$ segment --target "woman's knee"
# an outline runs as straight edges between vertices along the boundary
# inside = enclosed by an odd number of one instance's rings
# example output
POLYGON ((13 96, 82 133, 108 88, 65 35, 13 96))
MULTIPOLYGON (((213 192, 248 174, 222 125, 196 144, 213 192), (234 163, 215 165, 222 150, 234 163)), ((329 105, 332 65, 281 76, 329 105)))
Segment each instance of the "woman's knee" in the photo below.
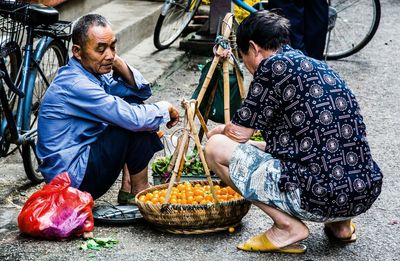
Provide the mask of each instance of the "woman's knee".
POLYGON ((207 142, 205 149, 205 154, 207 162, 207 163, 211 164, 216 163, 224 165, 228 162, 232 154, 235 142, 228 138, 227 136, 219 134, 216 134, 211 137, 207 142))
POLYGON ((214 155, 218 154, 218 150, 220 149, 222 144, 223 144, 222 141, 223 140, 225 136, 220 134, 215 134, 217 135, 213 135, 207 142, 205 148, 205 153, 206 157, 210 158, 214 158, 214 155))

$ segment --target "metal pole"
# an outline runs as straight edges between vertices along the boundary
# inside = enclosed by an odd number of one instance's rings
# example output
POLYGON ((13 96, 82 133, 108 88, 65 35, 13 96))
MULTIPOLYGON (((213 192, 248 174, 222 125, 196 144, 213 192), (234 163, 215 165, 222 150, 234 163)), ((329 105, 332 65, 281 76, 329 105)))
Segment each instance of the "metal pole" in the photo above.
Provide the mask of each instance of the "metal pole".
POLYGON ((230 0, 218 0, 216 1, 211 1, 209 19, 210 33, 211 35, 215 35, 218 31, 218 29, 219 21, 223 21, 222 20, 228 12, 232 12, 232 5, 230 0))

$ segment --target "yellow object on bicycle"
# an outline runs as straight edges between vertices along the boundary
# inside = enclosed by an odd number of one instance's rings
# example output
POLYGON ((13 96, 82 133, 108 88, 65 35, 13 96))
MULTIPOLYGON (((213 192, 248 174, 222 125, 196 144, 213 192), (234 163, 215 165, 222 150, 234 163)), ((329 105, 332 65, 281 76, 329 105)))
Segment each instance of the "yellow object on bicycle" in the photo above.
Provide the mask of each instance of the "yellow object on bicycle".
MULTIPOLYGON (((234 8, 234 15, 237 22, 240 23, 250 14, 249 12, 235 5, 234 8)), ((262 2, 259 0, 244 0, 244 2, 245 2, 251 6, 259 2, 262 2)))
MULTIPOLYGON (((249 15, 249 12, 235 5, 234 6, 234 15, 237 22, 240 23, 244 20, 243 19, 249 15)), ((268 2, 264 0, 244 0, 244 2, 245 2, 251 6, 255 5, 256 3, 263 2, 268 2)), ((204 5, 210 5, 211 1, 212 0, 202 0, 201 4, 202 3, 204 5)))
POLYGON ((190 11, 193 11, 195 9, 196 5, 196 2, 198 1, 192 0, 191 0, 190 7, 190 11))

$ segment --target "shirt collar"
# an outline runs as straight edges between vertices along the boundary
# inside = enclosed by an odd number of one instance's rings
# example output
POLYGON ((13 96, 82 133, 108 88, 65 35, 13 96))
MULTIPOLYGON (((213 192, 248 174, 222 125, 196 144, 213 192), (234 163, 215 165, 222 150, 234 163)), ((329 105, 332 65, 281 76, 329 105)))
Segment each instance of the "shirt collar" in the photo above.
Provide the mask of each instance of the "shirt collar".
POLYGON ((79 60, 72 56, 71 59, 69 59, 68 65, 79 70, 92 81, 102 86, 107 82, 102 74, 97 77, 82 66, 82 65, 79 61, 79 60))
POLYGON ((282 45, 277 51, 276 54, 282 54, 289 51, 294 51, 294 50, 290 45, 286 44, 282 45))

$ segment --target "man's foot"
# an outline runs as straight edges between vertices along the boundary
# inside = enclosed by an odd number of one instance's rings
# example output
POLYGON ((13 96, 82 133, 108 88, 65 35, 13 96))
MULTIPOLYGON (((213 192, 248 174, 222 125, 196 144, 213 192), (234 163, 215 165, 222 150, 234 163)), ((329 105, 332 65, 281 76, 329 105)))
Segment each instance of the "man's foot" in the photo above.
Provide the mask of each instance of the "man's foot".
POLYGON ((324 230, 327 236, 331 239, 342 242, 347 243, 355 242, 357 238, 356 233, 356 225, 350 220, 345 220, 347 221, 334 222, 325 224, 324 230))
POLYGON ((120 205, 134 205, 135 203, 135 195, 131 193, 121 190, 119 190, 117 201, 120 205))

